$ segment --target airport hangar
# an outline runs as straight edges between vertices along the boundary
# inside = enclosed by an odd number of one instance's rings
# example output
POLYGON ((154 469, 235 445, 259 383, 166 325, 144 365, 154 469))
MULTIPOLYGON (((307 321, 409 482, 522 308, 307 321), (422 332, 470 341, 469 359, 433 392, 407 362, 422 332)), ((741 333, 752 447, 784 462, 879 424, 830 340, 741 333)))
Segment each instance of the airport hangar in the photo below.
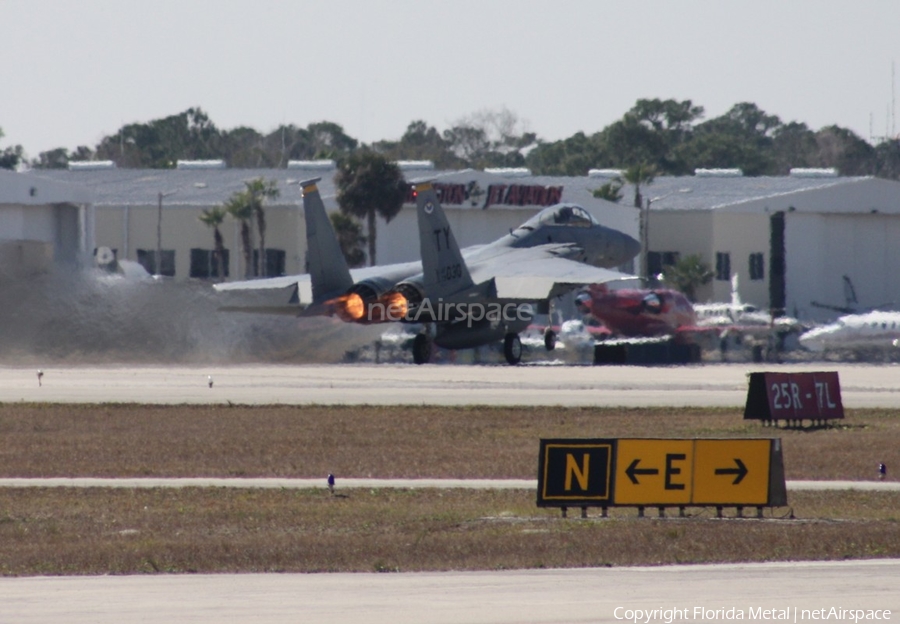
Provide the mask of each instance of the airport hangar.
POLYGON ((0 171, 0 277, 21 277, 46 271, 54 265, 75 268, 86 265, 89 261, 94 249, 93 233, 94 229, 91 192, 85 186, 57 181, 30 174, 0 171))
MULTIPOLYGON (((842 276, 851 278, 861 308, 900 303, 900 247, 891 243, 900 239, 900 183, 871 177, 838 177, 833 170, 794 169, 788 177, 743 177, 738 170, 698 170, 694 176, 659 177, 642 189, 648 221, 649 263, 651 275, 679 257, 696 253, 717 272, 714 280, 698 292, 698 301, 729 301, 732 274, 739 277, 741 299, 765 309, 773 307, 808 320, 827 320, 837 312, 813 306, 813 301, 839 306, 846 305, 842 276)), ((222 204, 249 179, 276 179, 281 197, 266 204, 268 275, 303 273, 305 266, 305 232, 299 181, 321 176, 320 188, 327 210, 337 210, 333 161, 292 161, 287 169, 227 169, 222 162, 185 162, 171 170, 122 169, 96 164, 75 165, 68 170, 44 170, 37 173, 54 181, 81 184, 93 193, 97 245, 111 247, 119 258, 139 261, 152 271, 157 239, 157 225, 161 225, 162 273, 178 279, 217 279, 212 261, 212 231, 198 220, 202 211, 222 204)), ((593 170, 585 177, 533 176, 524 169, 434 171, 429 161, 400 163, 407 179, 432 178, 437 182, 450 220, 461 246, 490 242, 531 217, 545 206, 562 201, 583 205, 603 224, 639 237, 640 211, 633 207, 634 188, 626 184, 618 204, 595 198, 592 193, 618 172, 611 170, 593 170)), ((379 265, 419 258, 415 205, 411 196, 389 225, 379 220, 377 254, 379 265)), ((239 225, 229 217, 221 227, 229 257, 227 279, 243 279, 239 225)), ((637 264, 621 268, 633 273, 637 264)))

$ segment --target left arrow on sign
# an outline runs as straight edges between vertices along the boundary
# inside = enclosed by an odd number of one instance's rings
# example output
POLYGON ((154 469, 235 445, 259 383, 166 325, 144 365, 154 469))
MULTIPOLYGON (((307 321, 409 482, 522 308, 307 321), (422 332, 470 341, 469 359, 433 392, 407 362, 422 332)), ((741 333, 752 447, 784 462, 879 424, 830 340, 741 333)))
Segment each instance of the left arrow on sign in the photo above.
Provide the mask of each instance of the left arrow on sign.
POLYGON ((638 485, 639 483, 637 476, 640 475, 658 475, 660 470, 653 468, 647 468, 641 469, 637 468, 640 458, 632 460, 632 462, 625 471, 625 473, 633 484, 638 485))
POLYGON ((736 468, 719 468, 715 469, 715 475, 736 475, 732 485, 738 485, 749 472, 749 471, 744 464, 739 458, 734 458, 736 468))

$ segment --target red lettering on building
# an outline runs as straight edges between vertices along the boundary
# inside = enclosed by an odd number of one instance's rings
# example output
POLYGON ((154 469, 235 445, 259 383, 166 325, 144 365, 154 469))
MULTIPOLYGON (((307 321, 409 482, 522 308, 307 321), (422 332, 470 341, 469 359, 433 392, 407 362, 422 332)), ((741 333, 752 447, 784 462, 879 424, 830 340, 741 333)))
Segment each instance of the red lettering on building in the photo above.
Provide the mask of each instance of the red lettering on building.
POLYGON ((488 188, 488 196, 484 208, 497 204, 504 204, 504 192, 507 187, 506 185, 490 185, 488 188))

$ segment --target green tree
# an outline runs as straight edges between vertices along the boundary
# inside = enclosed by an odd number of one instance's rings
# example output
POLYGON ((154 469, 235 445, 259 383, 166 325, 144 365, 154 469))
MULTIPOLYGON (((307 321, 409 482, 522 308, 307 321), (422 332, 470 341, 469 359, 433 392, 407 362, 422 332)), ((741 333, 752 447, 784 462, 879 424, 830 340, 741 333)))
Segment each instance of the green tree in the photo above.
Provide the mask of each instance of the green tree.
POLYGON ((528 167, 537 175, 553 175, 582 176, 587 175, 590 168, 606 168, 615 167, 619 161, 606 149, 602 133, 597 133, 589 137, 582 132, 578 132, 569 138, 551 143, 539 142, 537 146, 529 152, 525 160, 528 167))
POLYGON ((634 185, 635 189, 634 200, 634 206, 639 209, 643 208, 643 197, 641 193, 641 185, 648 185, 653 182, 657 174, 657 169, 652 165, 642 164, 638 164, 630 167, 624 172, 623 177, 627 183, 634 185))
POLYGON ((458 157, 451 151, 449 144, 434 127, 430 127, 424 121, 416 120, 409 124, 404 134, 399 141, 381 141, 373 144, 373 149, 383 155, 390 160, 431 160, 437 169, 447 169, 458 168, 467 164, 465 160, 458 157))
POLYGON ((244 260, 244 277, 249 278, 253 276, 252 248, 252 239, 250 227, 251 220, 253 216, 253 209, 246 191, 237 191, 225 202, 224 207, 227 213, 234 218, 239 221, 241 228, 241 241, 242 253, 244 260))
POLYGON ((348 264, 352 268, 363 266, 366 260, 366 255, 364 248, 367 239, 362 233, 362 226, 356 218, 341 212, 334 212, 329 215, 342 252, 348 264))
POLYGON ((611 202, 618 203, 623 197, 622 193, 620 192, 623 185, 623 181, 622 178, 617 176, 612 180, 606 183, 593 191, 592 194, 595 198, 603 199, 611 202))
POLYGON ((774 175, 777 169, 773 148, 775 137, 783 125, 778 117, 766 113, 753 103, 743 102, 735 105, 723 115, 695 126, 692 139, 679 150, 678 156, 692 168, 740 168, 746 176, 774 175))
POLYGON ((259 241, 258 253, 255 274, 263 277, 267 275, 265 243, 266 225, 264 202, 279 197, 280 192, 277 188, 277 181, 273 179, 266 182, 262 177, 245 182, 245 192, 246 200, 249 205, 251 212, 256 218, 259 241))
POLYGON ((220 280, 225 278, 224 261, 224 246, 222 234, 219 228, 228 212, 224 206, 218 206, 208 209, 204 209, 198 219, 203 223, 213 229, 214 239, 214 258, 217 269, 217 275, 220 280))
MULTIPOLYGON (((0 152, 0 169, 4 169, 15 170, 19 163, 24 160, 24 151, 21 145, 7 147, 0 152)), ((1 127, 0 130, 0 139, 2 139, 4 135, 1 127)))
POLYGON ((190 108, 181 113, 142 124, 138 123, 123 126, 116 134, 103 138, 96 148, 97 158, 113 160, 121 167, 172 168, 178 159, 209 159, 222 157, 221 134, 205 112, 198 108, 190 108))
POLYGON ((819 148, 820 166, 836 168, 841 175, 851 176, 870 175, 874 174, 876 170, 876 150, 872 146, 850 130, 835 125, 820 129, 816 134, 816 141, 819 148))
POLYGON ((337 200, 341 210, 360 219, 365 218, 367 223, 368 253, 370 264, 376 265, 376 216, 380 215, 387 223, 399 213, 407 193, 408 187, 398 166, 381 155, 367 149, 357 151, 339 162, 335 178, 338 191, 337 200))
POLYGON ((692 302, 696 301, 696 292, 699 287, 708 284, 715 275, 709 265, 704 262, 699 254, 694 254, 679 258, 675 264, 664 267, 663 274, 664 281, 683 293, 692 302))
POLYGON ((661 173, 680 175, 688 172, 688 167, 680 157, 680 146, 688 142, 692 135, 694 122, 702 117, 704 110, 690 101, 640 99, 619 121, 613 123, 602 131, 599 138, 607 151, 615 157, 614 166, 631 166, 643 163, 654 166, 661 173))
POLYGON ((892 179, 900 179, 900 139, 884 140, 875 147, 876 169, 876 175, 880 177, 892 179))

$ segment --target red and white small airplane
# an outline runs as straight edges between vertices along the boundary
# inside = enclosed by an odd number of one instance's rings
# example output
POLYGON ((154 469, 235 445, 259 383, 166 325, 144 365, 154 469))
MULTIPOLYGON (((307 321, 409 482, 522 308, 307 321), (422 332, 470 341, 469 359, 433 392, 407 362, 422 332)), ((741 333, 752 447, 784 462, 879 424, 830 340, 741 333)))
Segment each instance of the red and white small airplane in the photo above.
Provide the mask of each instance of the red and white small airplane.
POLYGON ((582 310, 590 313, 604 324, 615 335, 626 337, 659 337, 669 335, 676 336, 681 332, 687 330, 697 331, 697 318, 693 306, 684 294, 678 291, 666 288, 644 289, 622 289, 612 290, 605 284, 591 284, 586 291, 575 299, 582 310))

